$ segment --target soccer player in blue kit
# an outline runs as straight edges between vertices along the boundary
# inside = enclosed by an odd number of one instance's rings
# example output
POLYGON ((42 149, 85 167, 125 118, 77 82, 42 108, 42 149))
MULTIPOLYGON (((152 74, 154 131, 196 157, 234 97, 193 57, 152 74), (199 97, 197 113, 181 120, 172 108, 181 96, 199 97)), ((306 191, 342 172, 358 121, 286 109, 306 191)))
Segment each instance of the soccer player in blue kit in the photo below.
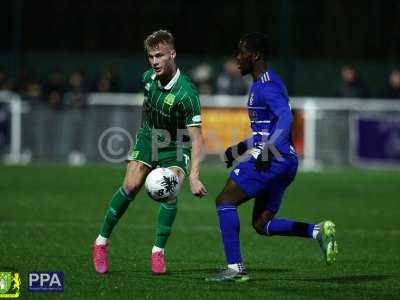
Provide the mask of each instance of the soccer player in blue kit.
POLYGON ((270 54, 270 44, 266 34, 254 32, 246 35, 240 40, 237 58, 238 65, 242 75, 250 74, 254 80, 248 100, 248 112, 253 133, 252 137, 228 148, 225 152, 225 160, 227 167, 231 167, 234 161, 246 157, 233 170, 223 190, 216 199, 216 205, 227 264, 227 268, 215 275, 205 279, 208 281, 225 282, 225 281, 246 282, 249 278, 242 261, 239 238, 240 225, 237 208, 241 204, 255 197, 252 220, 253 227, 258 234, 266 236, 298 236, 317 240, 322 250, 325 261, 329 265, 335 263, 337 252, 337 243, 335 237, 335 224, 331 221, 323 221, 318 224, 312 224, 274 217, 279 209, 285 190, 295 178, 298 166, 298 160, 292 142, 291 134, 293 118, 289 102, 287 89, 279 76, 269 67, 267 62, 270 54))

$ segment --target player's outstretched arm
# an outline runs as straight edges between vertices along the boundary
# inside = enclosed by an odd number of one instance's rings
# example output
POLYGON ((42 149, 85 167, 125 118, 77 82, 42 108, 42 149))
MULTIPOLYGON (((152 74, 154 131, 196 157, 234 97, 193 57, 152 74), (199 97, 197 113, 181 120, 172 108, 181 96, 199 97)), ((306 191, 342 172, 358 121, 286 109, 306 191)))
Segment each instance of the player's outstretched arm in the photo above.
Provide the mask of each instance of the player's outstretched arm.
POLYGON ((204 149, 204 140, 202 134, 201 127, 188 127, 188 131, 192 142, 191 165, 191 169, 189 177, 191 192, 196 196, 202 198, 207 192, 205 187, 202 183, 199 178, 200 170, 200 164, 202 152, 202 149, 204 149))

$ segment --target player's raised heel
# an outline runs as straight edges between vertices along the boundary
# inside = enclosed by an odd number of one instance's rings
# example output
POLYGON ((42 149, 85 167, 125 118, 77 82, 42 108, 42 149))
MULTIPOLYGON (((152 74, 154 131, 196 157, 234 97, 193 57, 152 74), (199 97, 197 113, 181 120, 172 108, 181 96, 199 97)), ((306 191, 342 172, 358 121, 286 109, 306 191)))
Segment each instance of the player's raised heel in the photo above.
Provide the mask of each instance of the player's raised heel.
POLYGON ((336 261, 336 257, 338 253, 338 247, 336 239, 336 226, 332 221, 326 220, 317 225, 320 227, 320 232, 318 236, 318 241, 320 245, 322 251, 327 265, 333 265, 336 261))
POLYGON ((108 272, 109 267, 108 263, 107 246, 109 245, 96 245, 96 243, 93 244, 92 253, 92 258, 94 266, 96 272, 101 273, 103 274, 108 272))
POLYGON ((159 252, 152 253, 151 258, 151 263, 152 273, 155 275, 161 275, 166 274, 166 267, 165 254, 161 251, 157 251, 159 252))

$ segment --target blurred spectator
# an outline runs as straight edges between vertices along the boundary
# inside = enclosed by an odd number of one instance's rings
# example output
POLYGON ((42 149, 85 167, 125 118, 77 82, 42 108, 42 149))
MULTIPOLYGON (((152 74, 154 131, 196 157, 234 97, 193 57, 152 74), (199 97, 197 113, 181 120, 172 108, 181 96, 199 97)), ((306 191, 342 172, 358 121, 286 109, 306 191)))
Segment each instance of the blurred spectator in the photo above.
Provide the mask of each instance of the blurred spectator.
POLYGON ((60 70, 56 69, 50 73, 48 77, 48 79, 44 87, 45 99, 48 105, 52 108, 56 110, 58 110, 62 109, 63 105, 63 98, 65 91, 65 87, 64 76, 60 70))
POLYGON ((400 69, 394 69, 390 74, 388 84, 385 90, 383 91, 382 96, 383 98, 394 99, 400 99, 400 69))
POLYGON ((43 100, 42 98, 43 94, 42 85, 36 73, 32 71, 26 67, 23 67, 19 72, 16 86, 15 91, 20 94, 23 100, 26 100, 34 104, 38 103, 43 100))
POLYGON ((212 82, 213 70, 211 66, 208 64, 204 63, 195 67, 191 72, 191 76, 193 80, 197 87, 200 94, 207 94, 209 95, 213 93, 213 89, 212 82))
POLYGON ((85 80, 83 72, 79 71, 76 71, 71 74, 68 82, 67 91, 64 97, 64 101, 66 106, 78 108, 82 109, 86 108, 87 102, 87 95, 88 91, 85 80))
POLYGON ((247 94, 249 87, 249 82, 244 79, 239 70, 236 61, 233 59, 227 59, 224 64, 224 71, 218 75, 217 80, 217 94, 239 95, 243 95, 247 94))
POLYGON ((111 81, 105 78, 100 78, 96 85, 95 92, 102 93, 109 93, 113 92, 112 87, 111 81))
POLYGON ((110 93, 117 92, 118 90, 117 79, 111 67, 109 66, 105 66, 101 71, 94 85, 93 91, 95 92, 104 93, 110 93))
POLYGON ((7 71, 3 69, 0 69, 0 91, 3 90, 7 90, 9 91, 13 89, 13 85, 11 80, 9 79, 7 71))
POLYGON ((37 78, 33 77, 24 83, 24 88, 22 92, 22 98, 29 101, 33 103, 38 103, 38 102, 43 100, 42 98, 43 94, 42 87, 40 82, 37 78))
POLYGON ((26 84, 33 76, 32 77, 33 72, 29 70, 29 68, 25 66, 23 66, 19 71, 17 77, 16 83, 15 90, 17 93, 24 94, 24 92, 26 89, 26 84))
POLYGON ((67 90, 64 97, 64 104, 68 111, 61 119, 63 123, 62 129, 63 131, 63 137, 62 144, 64 153, 68 155, 68 162, 73 165, 83 165, 86 161, 86 157, 84 153, 85 142, 85 138, 87 135, 87 126, 85 126, 85 113, 82 111, 87 108, 87 102, 88 90, 85 79, 84 73, 81 71, 75 71, 70 75, 67 86, 67 90))
POLYGON ((361 81, 356 71, 353 67, 348 66, 344 66, 341 71, 342 81, 338 88, 336 92, 336 97, 355 98, 366 98, 369 94, 367 89, 361 81))

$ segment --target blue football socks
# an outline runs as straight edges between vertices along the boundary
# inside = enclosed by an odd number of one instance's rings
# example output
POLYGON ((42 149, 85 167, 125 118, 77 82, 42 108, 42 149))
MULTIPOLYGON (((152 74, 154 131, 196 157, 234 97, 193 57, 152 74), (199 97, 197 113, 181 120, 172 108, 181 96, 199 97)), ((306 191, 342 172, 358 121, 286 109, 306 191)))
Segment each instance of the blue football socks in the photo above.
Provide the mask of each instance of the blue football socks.
POLYGON ((311 224, 284 219, 279 219, 275 218, 268 222, 265 226, 265 234, 271 236, 275 235, 282 236, 294 236, 312 238, 313 236, 314 224, 311 224))
POLYGON ((227 259, 227 264, 232 264, 241 263, 242 259, 241 257, 240 246, 239 234, 240 230, 240 223, 237 211, 236 206, 228 204, 219 204, 217 206, 218 218, 219 216, 220 229, 224 245, 225 255, 227 259))

